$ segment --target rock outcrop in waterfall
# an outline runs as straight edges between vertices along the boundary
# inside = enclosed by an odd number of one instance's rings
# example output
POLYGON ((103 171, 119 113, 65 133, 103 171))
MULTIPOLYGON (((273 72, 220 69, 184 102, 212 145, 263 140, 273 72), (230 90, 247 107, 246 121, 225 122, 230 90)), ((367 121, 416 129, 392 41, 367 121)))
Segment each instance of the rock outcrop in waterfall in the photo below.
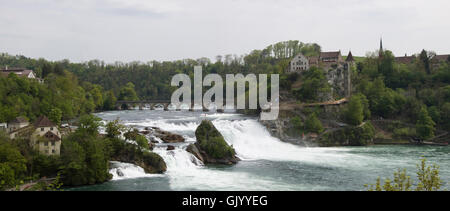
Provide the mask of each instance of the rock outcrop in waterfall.
POLYGON ((195 133, 197 141, 195 144, 188 146, 187 151, 191 153, 205 164, 222 164, 229 165, 236 164, 240 159, 236 157, 236 153, 233 147, 228 145, 221 133, 218 131, 211 121, 207 120, 203 120, 199 127, 197 128, 195 133))

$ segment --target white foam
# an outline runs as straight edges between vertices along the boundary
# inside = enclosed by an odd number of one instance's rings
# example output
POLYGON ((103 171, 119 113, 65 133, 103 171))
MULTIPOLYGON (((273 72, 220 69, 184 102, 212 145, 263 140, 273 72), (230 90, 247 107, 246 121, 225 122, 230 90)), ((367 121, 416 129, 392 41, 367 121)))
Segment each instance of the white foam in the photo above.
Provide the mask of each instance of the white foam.
POLYGON ((140 167, 133 164, 119 162, 115 161, 111 161, 111 168, 109 172, 109 173, 113 175, 113 176, 112 180, 131 179, 135 178, 152 177, 161 177, 165 175, 151 174, 146 174, 143 168, 140 167))

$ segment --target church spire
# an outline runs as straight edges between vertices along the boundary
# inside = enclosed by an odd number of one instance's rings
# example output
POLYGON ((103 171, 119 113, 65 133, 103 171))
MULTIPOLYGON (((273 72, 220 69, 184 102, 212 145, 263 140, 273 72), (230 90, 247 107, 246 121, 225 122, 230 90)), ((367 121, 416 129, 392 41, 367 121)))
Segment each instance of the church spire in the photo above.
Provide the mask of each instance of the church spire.
POLYGON ((383 50, 384 52, 383 47, 382 38, 380 38, 380 44, 379 57, 383 57, 383 50))

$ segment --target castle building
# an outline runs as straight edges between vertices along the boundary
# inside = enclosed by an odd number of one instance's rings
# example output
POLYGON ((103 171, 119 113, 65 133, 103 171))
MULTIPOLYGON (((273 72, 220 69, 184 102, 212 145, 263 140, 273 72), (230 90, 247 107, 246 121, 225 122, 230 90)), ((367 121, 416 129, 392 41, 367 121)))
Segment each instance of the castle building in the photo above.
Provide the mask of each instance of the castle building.
POLYGON ((337 64, 344 61, 343 59, 340 51, 335 51, 337 52, 321 52, 320 55, 320 61, 325 64, 337 64))
POLYGON ((293 58, 289 64, 289 67, 288 72, 301 72, 309 69, 310 67, 308 58, 301 53, 299 54, 293 58))
POLYGON ((354 64, 354 60, 352 55, 350 51, 348 58, 347 56, 347 60, 344 60, 342 56, 341 51, 333 51, 331 52, 322 52, 318 55, 320 56, 307 57, 302 54, 301 53, 294 57, 289 64, 288 72, 290 73, 297 72, 299 73, 307 70, 311 67, 315 66, 316 67, 321 66, 327 69, 331 68, 333 66, 341 64, 349 63, 354 64))
MULTIPOLYGON (((319 56, 311 57, 307 57, 300 53, 292 59, 289 65, 287 72, 292 73, 300 73, 304 72, 308 70, 312 67, 320 67, 324 69, 328 82, 333 88, 333 92, 336 96, 349 97, 351 94, 352 89, 351 82, 351 67, 355 66, 355 61, 351 52, 350 51, 345 61, 342 56, 341 51, 333 51, 331 52, 321 52, 319 56)), ((331 94, 328 98, 334 98, 331 94)))

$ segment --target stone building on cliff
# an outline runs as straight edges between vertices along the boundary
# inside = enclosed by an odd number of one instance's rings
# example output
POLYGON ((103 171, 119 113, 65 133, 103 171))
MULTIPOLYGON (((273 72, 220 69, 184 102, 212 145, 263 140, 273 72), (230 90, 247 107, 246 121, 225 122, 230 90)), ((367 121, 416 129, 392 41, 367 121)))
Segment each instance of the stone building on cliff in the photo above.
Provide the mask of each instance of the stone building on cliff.
POLYGON ((324 70, 325 74, 327 77, 329 83, 332 87, 333 91, 330 95, 329 100, 333 100, 333 96, 340 97, 346 97, 350 96, 351 92, 351 70, 355 65, 355 61, 351 52, 350 51, 345 61, 340 51, 332 51, 330 52, 321 52, 319 56, 311 57, 307 57, 300 53, 292 59, 289 65, 287 72, 290 73, 297 73, 301 74, 308 70, 312 67, 318 67, 324 70))

